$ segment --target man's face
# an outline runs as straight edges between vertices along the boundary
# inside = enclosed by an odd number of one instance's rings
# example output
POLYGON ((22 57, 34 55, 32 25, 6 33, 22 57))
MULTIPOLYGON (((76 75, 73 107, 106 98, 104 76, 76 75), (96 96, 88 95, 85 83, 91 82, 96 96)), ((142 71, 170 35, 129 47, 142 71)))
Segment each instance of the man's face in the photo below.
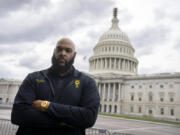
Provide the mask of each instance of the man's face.
POLYGON ((62 42, 58 43, 55 49, 54 54, 55 58, 56 58, 59 65, 60 66, 62 67, 66 65, 66 63, 67 63, 75 57, 76 53, 75 54, 75 49, 73 43, 72 43, 68 41, 66 42, 62 42))

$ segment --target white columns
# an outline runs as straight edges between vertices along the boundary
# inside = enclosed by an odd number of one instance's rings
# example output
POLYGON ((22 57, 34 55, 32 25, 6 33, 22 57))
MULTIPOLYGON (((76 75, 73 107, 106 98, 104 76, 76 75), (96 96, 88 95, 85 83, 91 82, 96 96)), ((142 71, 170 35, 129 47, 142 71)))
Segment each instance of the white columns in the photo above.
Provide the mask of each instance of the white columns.
POLYGON ((106 58, 106 69, 110 68, 109 67, 108 64, 109 66, 109 60, 110 59, 106 58))
POLYGON ((104 112, 104 104, 101 104, 101 112, 104 112))
POLYGON ((106 58, 104 58, 103 63, 103 68, 105 71, 106 67, 106 58))
POLYGON ((117 58, 117 68, 115 69, 119 70, 119 58, 117 58))
POLYGON ((103 71, 104 67, 104 58, 101 58, 101 68, 103 71))
POLYGON ((132 65, 133 73, 134 71, 134 61, 132 65))
POLYGON ((129 71, 131 71, 130 67, 131 65, 131 61, 129 61, 129 71))
POLYGON ((108 96, 107 101, 110 101, 110 83, 108 83, 108 94, 107 98, 108 96))
POLYGON ((103 83, 103 89, 102 96, 103 94, 102 99, 103 102, 105 98, 105 91, 106 93, 105 88, 105 83, 103 83))
POLYGON ((94 69, 96 69, 96 64, 97 66, 96 58, 94 61, 94 69))
POLYGON ((115 89, 116 83, 113 83, 113 89, 112 91, 113 95, 112 100, 114 103, 115 99, 115 93, 116 95, 115 89))
POLYGON ((129 60, 127 60, 127 69, 125 70, 129 71, 129 60))
POLYGON ((133 68, 133 60, 132 62, 132 70, 131 68, 132 72, 134 71, 133 68))
POLYGON ((112 62, 110 57, 109 59, 109 63, 110 61, 109 66, 110 66, 109 69, 112 69, 112 62))
POLYGON ((116 71, 117 67, 116 58, 114 58, 114 68, 116 71))
POLYGON ((98 57, 97 62, 97 70, 99 70, 100 64, 100 59, 98 57))
POLYGON ((121 90, 121 83, 117 83, 119 84, 118 89, 118 101, 120 101, 122 97, 121 93, 122 95, 121 90))
POLYGON ((100 59, 97 59, 97 69, 99 69, 100 65, 100 59))
POLYGON ((91 71, 92 71, 94 67, 93 63, 93 59, 91 62, 91 71))
POLYGON ((95 60, 93 60, 93 70, 95 70, 95 60))
POLYGON ((122 60, 120 58, 119 60, 119 70, 121 70, 121 64, 122 60))
POLYGON ((101 95, 100 96, 101 93, 101 85, 100 87, 101 84, 99 82, 98 86, 98 90, 100 97, 101 95))
POLYGON ((125 68, 125 61, 126 60, 122 59, 122 70, 126 69, 125 68))

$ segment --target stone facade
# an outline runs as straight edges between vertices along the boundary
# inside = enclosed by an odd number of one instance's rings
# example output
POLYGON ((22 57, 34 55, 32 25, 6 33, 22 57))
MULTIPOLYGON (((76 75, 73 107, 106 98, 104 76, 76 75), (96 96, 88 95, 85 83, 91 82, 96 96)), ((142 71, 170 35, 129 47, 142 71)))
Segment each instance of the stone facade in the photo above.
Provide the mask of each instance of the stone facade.
POLYGON ((166 74, 143 75, 129 76, 123 76, 115 74, 94 75, 88 74, 96 80, 101 100, 100 112, 106 113, 119 114, 133 115, 140 116, 150 116, 165 119, 180 120, 180 73, 175 73, 173 74, 170 73, 166 74))
POLYGON ((0 79, 0 104, 12 104, 14 100, 16 94, 21 84, 21 81, 17 80, 7 79, 0 79))
POLYGON ((138 60, 134 56, 135 50, 132 46, 129 39, 125 33, 121 31, 118 25, 119 20, 117 18, 117 9, 114 9, 112 24, 111 28, 101 36, 98 42, 94 48, 94 54, 89 60, 89 75, 95 79, 98 87, 101 100, 100 112, 106 113, 123 114, 141 116, 150 116, 159 118, 166 119, 180 120, 180 73, 165 73, 150 75, 137 75, 138 64, 138 60))

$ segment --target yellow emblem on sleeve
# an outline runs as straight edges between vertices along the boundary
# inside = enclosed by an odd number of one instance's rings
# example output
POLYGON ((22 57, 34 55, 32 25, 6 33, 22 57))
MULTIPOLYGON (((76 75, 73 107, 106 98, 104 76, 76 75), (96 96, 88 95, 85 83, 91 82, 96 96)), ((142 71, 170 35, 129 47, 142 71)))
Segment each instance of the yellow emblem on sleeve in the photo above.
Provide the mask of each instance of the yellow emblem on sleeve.
POLYGON ((76 80, 75 83, 76 88, 78 88, 80 84, 80 80, 76 80))

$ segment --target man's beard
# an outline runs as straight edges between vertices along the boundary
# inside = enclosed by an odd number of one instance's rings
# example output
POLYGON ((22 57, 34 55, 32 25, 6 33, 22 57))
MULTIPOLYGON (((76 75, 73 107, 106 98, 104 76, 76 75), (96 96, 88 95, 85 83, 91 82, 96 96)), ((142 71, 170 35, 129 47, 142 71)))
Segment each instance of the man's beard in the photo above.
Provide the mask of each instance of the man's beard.
POLYGON ((65 65, 64 66, 60 66, 59 63, 58 58, 57 60, 54 54, 53 55, 51 59, 52 67, 51 68, 54 73, 64 73, 68 71, 72 66, 74 62, 74 58, 76 57, 74 57, 68 62, 62 57, 60 55, 61 59, 64 59, 65 63, 65 65))

